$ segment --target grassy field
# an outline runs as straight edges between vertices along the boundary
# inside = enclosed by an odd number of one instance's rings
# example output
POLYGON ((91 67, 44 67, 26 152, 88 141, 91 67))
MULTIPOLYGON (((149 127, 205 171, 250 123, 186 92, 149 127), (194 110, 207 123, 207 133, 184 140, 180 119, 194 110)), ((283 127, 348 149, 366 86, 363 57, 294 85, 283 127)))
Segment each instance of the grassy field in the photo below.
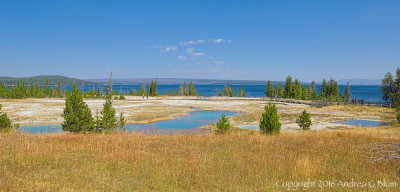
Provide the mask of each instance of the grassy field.
POLYGON ((400 163, 395 161, 383 161, 375 164, 368 157, 368 148, 363 145, 375 142, 400 142, 400 131, 395 128, 374 128, 372 129, 358 128, 352 130, 332 131, 310 131, 299 133, 282 133, 278 135, 261 135, 255 131, 237 131, 227 135, 149 135, 127 134, 97 135, 65 134, 36 135, 13 133, 0 133, 0 190, 5 191, 169 191, 287 191, 288 187, 282 187, 292 182, 315 181, 315 186, 309 183, 309 188, 300 187, 296 190, 321 191, 356 191, 363 190, 394 191, 399 190, 400 179, 395 172, 400 163), (361 186, 339 186, 339 182, 353 182, 366 183, 367 187, 361 186), (385 180, 388 185, 378 187, 378 180, 385 180), (377 188, 367 185, 372 182, 377 188))

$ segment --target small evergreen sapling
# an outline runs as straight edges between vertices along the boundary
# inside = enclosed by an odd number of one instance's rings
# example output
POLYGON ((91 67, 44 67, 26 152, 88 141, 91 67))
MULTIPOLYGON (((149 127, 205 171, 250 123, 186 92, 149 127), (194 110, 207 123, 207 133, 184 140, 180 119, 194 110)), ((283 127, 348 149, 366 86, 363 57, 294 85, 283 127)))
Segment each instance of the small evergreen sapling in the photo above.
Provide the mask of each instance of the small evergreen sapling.
POLYGON ((222 114, 220 119, 219 120, 216 125, 218 129, 217 131, 220 133, 225 133, 230 131, 230 124, 228 120, 224 114, 222 114))
POLYGON ((279 117, 277 113, 277 109, 275 105, 270 103, 269 104, 265 106, 265 111, 262 115, 262 119, 260 121, 259 128, 260 126, 260 131, 263 133, 279 133, 280 131, 281 124, 279 121, 279 117))
POLYGON ((119 127, 121 130, 121 131, 125 132, 126 130, 125 125, 126 121, 123 115, 124 115, 124 112, 121 112, 119 118, 119 127))
POLYGON ((101 112, 100 113, 102 117, 100 121, 101 126, 102 130, 109 132, 113 130, 113 129, 117 127, 116 121, 117 121, 115 109, 113 108, 112 103, 111 95, 107 95, 106 97, 106 101, 103 105, 103 108, 101 112))
POLYGON ((296 121, 300 128, 302 128, 304 130, 309 130, 311 125, 312 125, 311 118, 310 119, 310 115, 305 109, 296 121))

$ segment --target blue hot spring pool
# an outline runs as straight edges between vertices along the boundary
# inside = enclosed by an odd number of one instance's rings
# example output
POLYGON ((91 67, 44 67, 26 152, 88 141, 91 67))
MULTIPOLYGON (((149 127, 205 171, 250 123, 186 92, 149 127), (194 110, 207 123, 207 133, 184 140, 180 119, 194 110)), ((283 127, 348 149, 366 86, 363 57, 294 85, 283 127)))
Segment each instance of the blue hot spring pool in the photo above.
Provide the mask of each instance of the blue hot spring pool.
POLYGON ((349 125, 365 127, 377 127, 382 126, 389 125, 389 122, 374 121, 366 120, 346 120, 348 121, 344 121, 336 122, 336 123, 349 125))
MULTIPOLYGON (((179 117, 175 119, 146 124, 126 124, 125 126, 127 131, 131 132, 136 131, 146 133, 159 133, 175 131, 188 131, 203 132, 207 130, 198 129, 198 128, 208 124, 217 122, 223 113, 226 116, 231 116, 239 114, 238 112, 224 111, 193 111, 184 116, 179 117)), ((33 133, 62 133, 63 131, 60 125, 37 125, 33 126, 21 126, 18 131, 22 132, 33 133)))

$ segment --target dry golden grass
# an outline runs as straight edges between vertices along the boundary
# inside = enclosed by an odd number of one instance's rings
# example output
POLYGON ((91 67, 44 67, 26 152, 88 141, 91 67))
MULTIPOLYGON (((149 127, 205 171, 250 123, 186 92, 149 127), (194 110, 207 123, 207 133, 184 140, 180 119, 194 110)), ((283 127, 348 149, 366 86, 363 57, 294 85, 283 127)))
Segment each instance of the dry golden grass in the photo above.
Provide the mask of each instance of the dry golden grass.
MULTIPOLYGON (((330 181, 334 182, 355 180, 361 182, 375 181, 384 179, 388 182, 400 182, 396 172, 396 167, 400 166, 399 162, 385 161, 374 164, 367 157, 367 149, 362 145, 374 142, 400 142, 400 131, 395 128, 364 129, 358 128, 353 130, 292 133, 282 133, 278 135, 261 135, 255 131, 237 131, 227 135, 147 135, 127 134, 97 135, 66 134, 36 135, 13 133, 0 133, 0 190, 7 191, 286 191, 288 189, 276 186, 276 181, 330 181)), ((308 191, 364 191, 368 190, 397 191, 399 187, 380 188, 376 189, 366 188, 343 188, 336 186, 329 188, 320 188, 318 186, 308 191)))
POLYGON ((395 109, 393 108, 374 106, 353 105, 333 105, 329 106, 323 107, 324 110, 329 111, 340 111, 348 113, 354 116, 377 116, 384 120, 390 120, 395 119, 395 109))

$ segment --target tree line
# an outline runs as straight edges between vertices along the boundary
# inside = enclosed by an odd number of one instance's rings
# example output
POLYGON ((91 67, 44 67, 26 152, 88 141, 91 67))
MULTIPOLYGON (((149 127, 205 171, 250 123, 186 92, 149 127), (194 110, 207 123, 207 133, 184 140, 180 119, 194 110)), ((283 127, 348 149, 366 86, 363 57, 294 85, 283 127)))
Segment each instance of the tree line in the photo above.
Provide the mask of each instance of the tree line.
POLYGON ((348 82, 343 95, 341 95, 337 81, 333 79, 327 80, 323 79, 320 91, 318 94, 316 87, 316 82, 312 80, 311 84, 306 86, 301 83, 298 79, 294 79, 289 75, 286 79, 284 87, 279 81, 275 89, 272 83, 269 79, 266 86, 265 93, 266 97, 273 97, 293 99, 304 100, 319 100, 340 101, 345 101, 347 102, 351 100, 351 93, 349 84, 348 82))
MULTIPOLYGON (((266 97, 273 97, 297 99, 308 100, 318 100, 320 99, 332 101, 349 101, 351 98, 350 88, 348 83, 343 96, 340 94, 338 83, 333 79, 326 81, 325 78, 322 82, 321 90, 317 93, 315 81, 312 81, 310 85, 306 86, 301 83, 298 79, 293 80, 291 76, 288 76, 284 86, 280 81, 275 88, 269 80, 266 85, 265 92, 266 97)), ((69 89, 62 89, 62 82, 58 81, 56 86, 50 86, 48 78, 46 78, 43 86, 39 86, 38 83, 34 83, 30 82, 28 86, 25 82, 17 82, 17 84, 13 86, 7 86, 0 81, 0 98, 47 98, 56 97, 60 98, 67 97, 72 93, 69 89)), ((140 96, 157 96, 161 95, 158 91, 157 79, 147 84, 143 83, 138 89, 130 89, 129 91, 121 92, 117 90, 113 90, 111 82, 107 85, 104 85, 104 91, 98 84, 97 88, 90 88, 83 91, 79 91, 83 98, 104 98, 104 96, 108 94, 115 95, 120 95, 120 97, 124 99, 123 95, 140 96)), ((169 96, 198 96, 195 86, 191 80, 189 85, 185 82, 176 90, 168 90, 164 92, 164 95, 169 96)), ((230 81, 221 89, 215 89, 215 95, 220 96, 235 97, 234 89, 230 85, 230 81)), ((244 88, 239 88, 235 96, 241 97, 245 97, 246 93, 244 88)))

